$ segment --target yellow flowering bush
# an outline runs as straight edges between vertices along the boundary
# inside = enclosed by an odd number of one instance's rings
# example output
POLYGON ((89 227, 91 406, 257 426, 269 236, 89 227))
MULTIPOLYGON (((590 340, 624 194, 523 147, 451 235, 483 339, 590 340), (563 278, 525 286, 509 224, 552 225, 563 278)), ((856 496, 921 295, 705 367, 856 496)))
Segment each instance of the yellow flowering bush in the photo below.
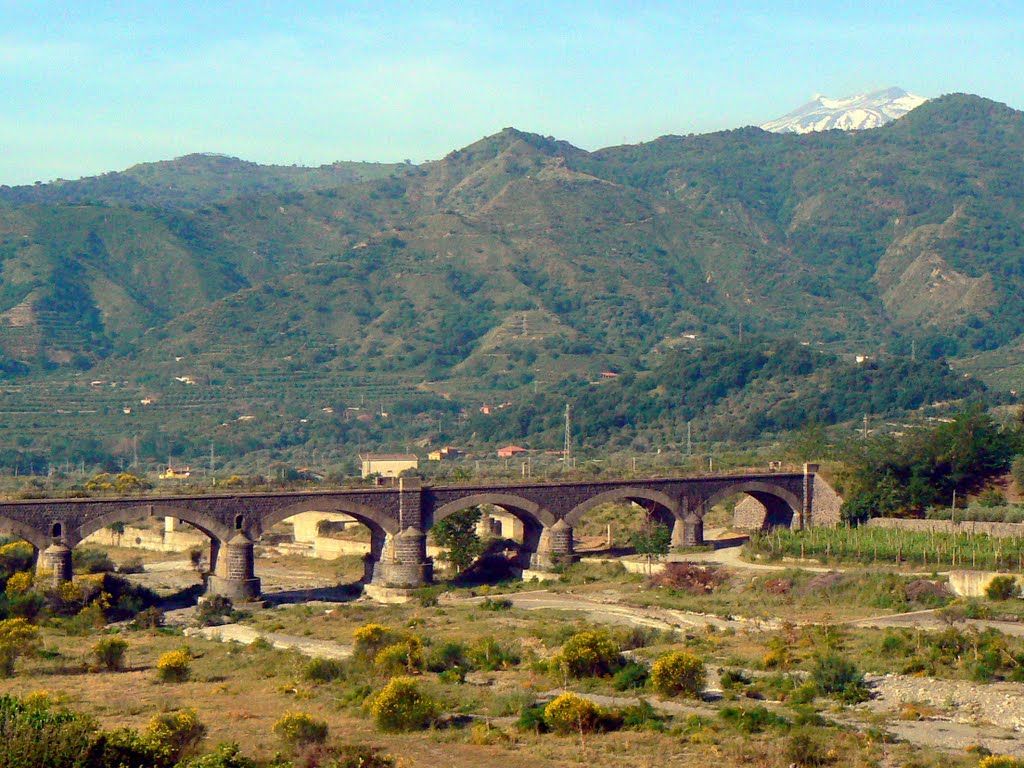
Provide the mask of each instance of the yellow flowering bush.
POLYGON ((621 655, 617 645, 605 631, 584 631, 571 636, 563 645, 561 653, 554 657, 553 663, 573 677, 604 676, 613 673, 621 664, 621 655))
POLYGON ((157 665, 158 678, 164 682, 183 682, 189 678, 191 671, 190 665, 191 659, 191 654, 184 650, 178 650, 165 653, 159 659, 157 665))
POLYGON ((597 728, 601 715, 600 708, 591 701, 573 693, 565 693, 552 700, 544 709, 544 721, 552 731, 564 734, 568 733, 591 732, 597 728))
POLYGON ((354 654, 358 657, 370 660, 374 659, 383 648, 395 642, 396 638, 392 628, 381 624, 370 623, 355 630, 353 635, 354 645, 354 654))
POLYGON ((425 667, 425 663, 422 640, 415 636, 411 636, 406 641, 387 646, 380 650, 374 658, 374 667, 378 672, 386 674, 422 672, 425 667))
POLYGON ((374 697, 370 706, 370 712, 378 727, 385 731, 393 732, 415 730, 426 728, 436 717, 437 705, 431 698, 421 691, 414 679, 409 677, 395 677, 374 697))
POLYGON ((197 713, 194 709, 187 709, 174 712, 166 712, 156 715, 149 721, 145 735, 146 739, 162 753, 167 756, 172 764, 197 754, 199 745, 207 731, 206 726, 200 722, 197 713))
POLYGON ((33 575, 31 571, 19 571, 10 576, 6 584, 5 593, 8 599, 16 597, 24 594, 30 590, 33 584, 33 575))
POLYGON ((667 653, 658 658, 653 665, 650 678, 652 686, 657 692, 667 696, 682 695, 696 698, 705 686, 705 670, 703 661, 695 655, 682 651, 667 653))
POLYGON ((978 768, 1024 768, 1024 762, 1013 757, 992 755, 984 758, 978 763, 978 768))
POLYGON ((314 744, 322 744, 326 742, 328 734, 328 726, 326 722, 318 719, 306 713, 298 712, 287 712, 273 725, 273 732, 288 746, 297 749, 314 744))
POLYGON ((0 677, 8 677, 14 674, 15 662, 18 657, 35 651, 39 629, 32 625, 24 618, 19 617, 0 621, 0 677))

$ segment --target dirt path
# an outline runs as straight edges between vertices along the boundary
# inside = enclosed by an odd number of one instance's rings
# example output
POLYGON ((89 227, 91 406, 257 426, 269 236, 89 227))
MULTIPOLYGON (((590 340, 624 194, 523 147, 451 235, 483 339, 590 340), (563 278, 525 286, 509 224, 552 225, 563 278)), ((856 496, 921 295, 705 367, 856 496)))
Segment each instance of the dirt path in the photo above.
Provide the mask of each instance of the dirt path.
POLYGON ((242 624, 229 624, 221 626, 198 628, 186 628, 183 633, 187 637, 197 637, 220 642, 235 642, 247 645, 261 639, 267 642, 275 648, 283 650, 293 650, 306 656, 339 660, 349 658, 352 654, 352 647, 332 641, 319 640, 272 632, 263 632, 242 624))
MULTIPOLYGON (((503 594, 500 598, 511 600, 515 608, 526 610, 540 610, 549 609, 584 613, 588 619, 598 623, 618 625, 630 625, 667 630, 682 629, 703 629, 710 625, 718 629, 728 628, 765 630, 777 628, 779 622, 775 620, 763 621, 738 618, 724 619, 714 615, 671 609, 632 606, 621 602, 621 594, 609 591, 601 598, 585 597, 569 592, 551 592, 544 590, 503 594)), ((483 597, 447 598, 452 603, 474 603, 484 601, 483 597)))

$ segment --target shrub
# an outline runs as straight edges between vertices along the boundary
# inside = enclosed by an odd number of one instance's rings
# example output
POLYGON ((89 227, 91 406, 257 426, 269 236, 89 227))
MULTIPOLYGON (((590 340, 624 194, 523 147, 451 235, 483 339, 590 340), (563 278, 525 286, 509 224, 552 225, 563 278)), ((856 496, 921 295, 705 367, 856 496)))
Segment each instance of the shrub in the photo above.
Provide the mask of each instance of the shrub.
POLYGON ((125 655, 128 645, 126 641, 119 637, 108 637, 101 639, 93 646, 92 651, 99 667, 112 671, 117 671, 123 669, 125 655))
POLYGON ((702 660, 695 655, 682 651, 668 653, 658 658, 653 665, 651 673, 651 683, 655 690, 663 695, 682 695, 696 698, 703 690, 705 683, 705 668, 702 660))
POLYGON ((490 597, 486 597, 480 604, 480 608, 484 610, 497 612, 509 610, 513 607, 513 600, 506 598, 499 598, 491 599, 490 597))
POLYGON ((72 553, 72 561, 75 572, 88 574, 111 573, 116 570, 116 566, 105 551, 90 546, 81 546, 75 548, 72 553))
POLYGON ((353 637, 354 643, 353 648, 355 656, 367 660, 372 660, 385 647, 394 643, 398 638, 391 627, 374 623, 370 623, 355 630, 353 637))
POLYGON ((793 731, 787 740, 785 751, 786 758, 794 765, 800 768, 819 766, 825 765, 832 762, 834 758, 830 751, 830 747, 826 735, 811 727, 803 727, 793 731))
POLYGON ((978 768, 1024 768, 1024 762, 1016 758, 1008 756, 1003 756, 992 755, 983 758, 978 764, 978 768))
POLYGON ((255 762, 241 754, 238 744, 234 743, 221 743, 213 752, 185 763, 183 768, 256 768, 255 762))
POLYGON ((727 580, 727 573, 714 566, 699 566, 692 563, 678 562, 666 563, 662 572, 654 575, 650 580, 651 586, 683 590, 696 595, 710 593, 727 580))
POLYGON ((11 575, 7 581, 5 591, 6 597, 10 600, 26 593, 32 588, 33 582, 33 573, 30 571, 20 571, 11 575))
POLYGON ((296 750, 312 745, 324 744, 327 740, 328 730, 327 723, 308 714, 300 712, 287 712, 273 724, 273 732, 289 747, 296 750))
POLYGON ((1008 575, 994 577, 985 588, 985 594, 990 600, 1001 601, 1019 597, 1021 593, 1020 588, 1014 576, 1008 575))
POLYGON ((330 763, 330 768, 394 768, 396 764, 395 760, 392 756, 382 753, 378 748, 359 745, 346 745, 341 747, 335 752, 330 763))
POLYGON ((514 652, 505 647, 492 637, 484 637, 468 649, 467 654, 468 659, 474 668, 489 671, 512 667, 519 663, 520 657, 514 652))
POLYGON ((218 626, 237 619, 239 615, 234 609, 232 601, 224 595, 213 595, 200 601, 196 608, 193 621, 199 627, 218 626))
POLYGON ((328 683, 341 678, 345 677, 345 669, 344 664, 340 661, 332 659, 318 658, 312 658, 305 666, 302 673, 305 680, 316 683, 328 683))
POLYGON ((395 677, 374 697, 370 709, 372 715, 378 727, 385 731, 395 732, 425 729, 436 717, 437 707, 434 701, 420 690, 415 681, 408 677, 395 677))
POLYGON ((549 731, 544 716, 545 707, 542 705, 531 704, 522 708, 519 717, 516 722, 516 728, 525 732, 532 732, 538 734, 549 731))
POLYGON ((789 720, 772 712, 763 706, 759 705, 750 709, 730 706, 720 710, 719 715, 722 719, 744 733, 749 734, 760 733, 769 728, 787 729, 791 725, 789 720))
POLYGON ((195 754, 207 731, 206 726, 201 723, 194 708, 172 712, 166 712, 157 715, 150 720, 145 735, 153 743, 159 746, 168 757, 171 764, 176 763, 195 754))
POLYGON ((422 641, 418 637, 412 636, 405 641, 388 646, 380 650, 374 659, 374 666, 377 671, 385 674, 422 672, 425 666, 422 641))
POLYGON ((844 702, 854 703, 869 699, 869 693, 863 680, 863 675, 851 661, 837 655, 832 654, 819 657, 811 671, 810 679, 822 694, 833 696, 844 702))
POLYGON ((449 641, 434 647, 429 656, 427 667, 431 672, 442 672, 457 668, 465 669, 469 667, 465 646, 460 642, 449 641))
POLYGON ((548 704, 544 710, 544 722, 552 730, 561 734, 581 732, 585 733, 595 731, 601 718, 601 712, 598 706, 592 702, 574 693, 563 693, 548 704))
POLYGON ((191 671, 191 654, 184 650, 178 650, 165 653, 159 659, 157 665, 158 679, 163 682, 183 682, 189 678, 191 671))
POLYGON ((646 665, 635 661, 629 661, 613 676, 612 684, 615 690, 622 691, 643 688, 647 683, 650 676, 650 673, 646 665))
POLYGON ((160 608, 153 606, 140 611, 135 617, 132 623, 133 628, 140 629, 157 629, 163 626, 165 618, 164 613, 160 608))
POLYGON ((585 631, 573 635, 563 644, 562 651, 553 661, 573 677, 604 676, 611 674, 621 665, 621 656, 618 647, 605 631, 585 631))
MULTIPOLYGON (((143 573, 145 569, 144 564, 141 557, 135 556, 124 561, 118 568, 118 572, 124 574, 136 574, 143 573)), ((227 747, 231 745, 223 745, 227 747)))
POLYGON ((37 645, 38 629, 32 625, 24 618, 19 617, 0 621, 0 678, 13 676, 14 672, 16 659, 20 656, 27 655, 34 652, 37 645))

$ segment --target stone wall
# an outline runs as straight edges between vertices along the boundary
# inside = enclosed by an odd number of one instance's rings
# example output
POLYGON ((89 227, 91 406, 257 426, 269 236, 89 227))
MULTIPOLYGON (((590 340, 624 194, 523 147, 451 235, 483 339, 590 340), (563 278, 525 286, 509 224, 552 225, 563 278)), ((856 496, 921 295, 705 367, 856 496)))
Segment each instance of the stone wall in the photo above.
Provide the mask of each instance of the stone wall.
POLYGON ((867 521, 867 526, 922 532, 956 533, 978 535, 986 535, 998 538, 1024 538, 1024 523, 1009 523, 970 521, 930 520, 918 519, 889 518, 874 518, 867 521))
POLYGON ((830 485, 819 474, 815 474, 812 489, 812 506, 810 518, 806 523, 811 526, 835 527, 841 522, 841 507, 843 500, 830 485))
MULTIPOLYGON (((954 594, 965 597, 985 597, 985 590, 995 577, 1009 574, 985 571, 968 571, 951 571, 949 575, 949 585, 954 594)), ((1024 576, 1013 574, 1020 588, 1024 589, 1024 576)))
POLYGON ((196 547, 208 549, 210 545, 210 538, 195 529, 180 525, 171 530, 157 530, 130 526, 126 526, 123 533, 119 535, 108 529, 103 529, 88 536, 82 543, 103 546, 117 546, 161 552, 184 552, 196 547))

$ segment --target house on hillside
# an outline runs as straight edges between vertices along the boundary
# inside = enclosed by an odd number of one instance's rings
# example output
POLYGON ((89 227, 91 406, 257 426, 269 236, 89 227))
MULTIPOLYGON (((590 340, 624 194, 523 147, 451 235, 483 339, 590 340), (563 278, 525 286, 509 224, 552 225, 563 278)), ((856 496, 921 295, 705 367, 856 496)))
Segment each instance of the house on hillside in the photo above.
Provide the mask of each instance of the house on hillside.
POLYGON ((447 445, 446 447, 433 451, 428 454, 428 460, 433 461, 437 461, 452 460, 462 455, 462 452, 458 449, 447 445))
POLYGON ((408 469, 418 469, 418 457, 414 454, 361 454, 360 458, 362 466, 362 477, 366 478, 374 474, 384 477, 397 477, 404 471, 408 469))
POLYGON ((509 445, 498 449, 497 454, 499 458, 510 458, 522 453, 527 452, 527 449, 514 445, 509 445))
POLYGON ((165 480, 188 479, 191 475, 190 467, 174 467, 169 464, 164 472, 159 475, 159 479, 165 480))

